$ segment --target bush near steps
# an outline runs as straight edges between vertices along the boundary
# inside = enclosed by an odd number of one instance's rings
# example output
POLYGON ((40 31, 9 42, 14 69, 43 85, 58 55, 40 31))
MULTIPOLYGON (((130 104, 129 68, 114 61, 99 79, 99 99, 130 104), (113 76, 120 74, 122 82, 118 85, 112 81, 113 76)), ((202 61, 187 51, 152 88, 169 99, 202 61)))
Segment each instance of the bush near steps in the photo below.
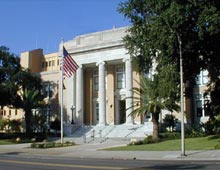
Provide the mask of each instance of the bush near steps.
POLYGON ((62 147, 73 146, 76 144, 74 142, 70 142, 68 141, 64 143, 50 142, 45 142, 33 143, 31 144, 31 148, 51 148, 62 147))

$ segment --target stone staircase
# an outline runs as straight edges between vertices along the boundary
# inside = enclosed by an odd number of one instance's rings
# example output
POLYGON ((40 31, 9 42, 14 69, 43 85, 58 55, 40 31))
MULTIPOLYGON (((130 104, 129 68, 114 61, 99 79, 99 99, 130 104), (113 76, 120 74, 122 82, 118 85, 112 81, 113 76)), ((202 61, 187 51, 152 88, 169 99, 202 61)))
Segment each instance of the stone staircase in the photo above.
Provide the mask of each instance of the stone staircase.
POLYGON ((74 132, 73 130, 72 133, 68 135, 68 137, 77 138, 84 138, 84 140, 88 139, 93 140, 98 139, 101 141, 103 141, 108 138, 124 138, 128 139, 135 138, 143 138, 149 135, 152 135, 153 127, 152 122, 148 122, 144 124, 132 125, 128 125, 122 124, 124 125, 118 125, 94 126, 82 126, 78 128, 76 128, 74 132))

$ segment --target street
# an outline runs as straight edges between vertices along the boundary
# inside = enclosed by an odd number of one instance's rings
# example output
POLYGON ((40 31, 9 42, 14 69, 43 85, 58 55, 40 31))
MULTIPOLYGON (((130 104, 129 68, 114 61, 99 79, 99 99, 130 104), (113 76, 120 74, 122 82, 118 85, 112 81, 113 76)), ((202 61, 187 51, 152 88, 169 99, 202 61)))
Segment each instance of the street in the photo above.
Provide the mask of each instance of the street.
POLYGON ((73 169, 82 170, 118 170, 122 169, 137 170, 160 170, 165 169, 169 170, 176 169, 192 170, 199 169, 207 170, 209 169, 216 170, 220 168, 220 162, 216 161, 200 161, 178 160, 166 161, 164 160, 160 161, 156 160, 152 161, 153 160, 123 160, 117 159, 119 160, 109 159, 95 159, 79 158, 75 158, 52 156, 41 156, 19 155, 13 154, 9 155, 5 154, 0 154, 0 170, 22 170, 26 169, 31 170, 69 170, 73 169))

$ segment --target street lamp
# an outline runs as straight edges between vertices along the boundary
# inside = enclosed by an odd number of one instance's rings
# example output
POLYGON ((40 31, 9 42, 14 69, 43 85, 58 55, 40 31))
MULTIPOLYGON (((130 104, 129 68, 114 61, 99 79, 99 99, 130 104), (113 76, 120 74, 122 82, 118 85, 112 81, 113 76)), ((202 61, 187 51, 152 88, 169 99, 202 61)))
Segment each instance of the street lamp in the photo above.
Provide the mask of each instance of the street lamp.
POLYGON ((50 131, 50 104, 48 104, 47 109, 47 123, 48 129, 47 129, 49 133, 50 131))
POLYGON ((70 107, 72 114, 72 119, 71 124, 74 124, 74 119, 73 114, 75 107, 76 106, 71 105, 71 109, 70 107))
POLYGON ((184 106, 183 101, 184 103, 183 94, 183 64, 182 59, 183 61, 182 56, 182 44, 181 37, 177 34, 178 41, 179 45, 180 61, 180 83, 181 87, 180 85, 181 91, 181 155, 184 156, 185 156, 185 137, 183 136, 185 136, 184 132, 185 134, 184 129, 184 106))

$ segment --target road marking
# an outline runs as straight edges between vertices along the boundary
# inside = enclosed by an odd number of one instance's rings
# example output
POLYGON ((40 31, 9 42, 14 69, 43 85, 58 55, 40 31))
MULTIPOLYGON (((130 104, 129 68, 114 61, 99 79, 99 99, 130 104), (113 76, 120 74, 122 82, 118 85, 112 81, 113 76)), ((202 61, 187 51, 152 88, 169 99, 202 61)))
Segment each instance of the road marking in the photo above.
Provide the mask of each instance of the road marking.
POLYGON ((102 166, 98 166, 82 165, 76 165, 72 164, 74 165, 68 164, 54 164, 50 163, 34 162, 19 161, 13 160, 0 160, 0 162, 5 163, 9 163, 30 165, 48 166, 55 167, 63 167, 76 168, 80 168, 95 169, 105 169, 116 170, 120 170, 128 168, 129 167, 118 167, 102 166))

